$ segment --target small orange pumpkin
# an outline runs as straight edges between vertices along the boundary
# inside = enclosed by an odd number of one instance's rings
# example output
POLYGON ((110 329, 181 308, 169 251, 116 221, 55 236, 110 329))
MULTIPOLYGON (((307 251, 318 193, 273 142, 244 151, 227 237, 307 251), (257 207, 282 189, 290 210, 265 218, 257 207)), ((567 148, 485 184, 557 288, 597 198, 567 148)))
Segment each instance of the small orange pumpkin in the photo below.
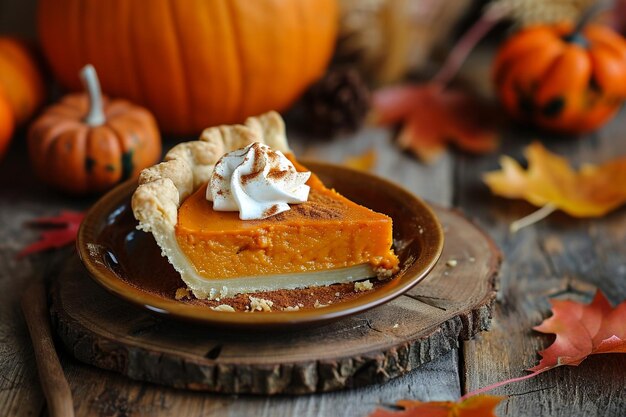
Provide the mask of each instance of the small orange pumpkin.
POLYGON ((159 132, 154 118, 148 111, 125 100, 108 100, 102 96, 94 68, 88 64, 81 72, 81 77, 88 94, 73 94, 66 96, 58 103, 50 107, 31 125, 28 136, 30 158, 36 172, 41 179, 58 188, 76 194, 103 191, 123 180, 137 176, 142 169, 155 163, 161 157, 161 142, 159 132))
POLYGON ((601 126, 615 114, 626 97, 626 40, 609 28, 591 23, 579 29, 570 24, 532 26, 517 33, 500 48, 494 63, 494 79, 502 104, 514 117, 554 131, 565 133, 582 133, 594 130, 601 126))
POLYGON ((3 95, 13 111, 16 124, 21 124, 30 118, 43 102, 44 96, 44 84, 36 62, 23 43, 15 39, 7 37, 0 37, 0 86, 3 91, 3 95))

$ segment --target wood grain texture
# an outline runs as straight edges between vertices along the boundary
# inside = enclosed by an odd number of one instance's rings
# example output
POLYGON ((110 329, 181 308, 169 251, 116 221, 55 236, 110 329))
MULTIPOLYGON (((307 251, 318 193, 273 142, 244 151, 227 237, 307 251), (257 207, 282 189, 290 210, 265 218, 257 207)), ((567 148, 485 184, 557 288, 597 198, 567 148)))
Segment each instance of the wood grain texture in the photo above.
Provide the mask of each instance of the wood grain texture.
MULTIPOLYGON (((176 416, 218 413, 233 416, 241 415, 286 416, 300 414, 308 416, 365 415, 381 402, 391 402, 404 398, 418 398, 426 400, 454 400, 460 393, 457 350, 453 349, 449 354, 425 364, 406 375, 385 384, 347 391, 298 397, 276 397, 200 395, 191 394, 178 390, 146 385, 86 366, 67 356, 62 360, 73 393, 76 415, 146 415, 145 410, 152 410, 153 415, 176 416)), ((13 145, 0 166, 0 266, 0 313, 0 336, 5 343, 0 344, 0 371, 2 388, 0 392, 0 415, 25 416, 38 415, 44 406, 42 394, 38 384, 28 334, 19 310, 19 296, 26 281, 30 279, 43 261, 39 256, 16 261, 15 255, 24 245, 36 239, 36 232, 23 228, 23 223, 34 217, 57 214, 60 209, 83 210, 94 202, 94 198, 73 199, 49 190, 35 179, 29 169, 22 133, 15 138, 13 145)), ((389 141, 389 134, 381 138, 378 129, 366 129, 353 136, 338 139, 322 145, 328 157, 334 148, 341 151, 341 156, 356 155, 375 145, 379 159, 374 172, 393 178, 394 174, 386 169, 401 170, 406 179, 402 184, 412 190, 425 190, 419 195, 439 204, 449 205, 446 195, 451 195, 451 158, 446 158, 434 166, 425 167, 415 163, 409 156, 398 151, 389 141)), ((316 145, 294 140, 297 149, 314 152, 316 145)), ((327 160, 340 161, 336 156, 327 160)), ((175 144, 170 141, 165 148, 175 144)))
MULTIPOLYGON (((345 391, 296 397, 282 396, 273 397, 208 395, 144 384, 82 364, 67 355, 63 362, 74 396, 77 415, 112 416, 246 415, 275 416, 364 416, 380 403, 391 403, 402 398, 415 398, 423 400, 452 400, 460 394, 459 383, 468 391, 505 378, 522 375, 524 369, 537 363, 536 351, 548 345, 553 338, 532 332, 530 328, 548 315, 547 296, 564 291, 571 297, 586 298, 598 284, 614 303, 624 300, 626 271, 624 264, 624 208, 601 220, 575 221, 557 213, 541 224, 510 237, 506 229, 508 222, 529 213, 534 208, 524 203, 491 197, 479 178, 480 171, 497 168, 495 157, 466 158, 456 155, 458 204, 494 237, 505 253, 500 294, 492 330, 475 341, 464 343, 460 362, 456 350, 388 383, 345 391)), ((61 208, 81 209, 89 204, 89 200, 70 200, 44 189, 30 175, 19 142, 0 166, 0 266, 0 335, 3 342, 0 346, 0 415, 37 415, 43 407, 29 342, 17 302, 21 289, 41 265, 40 258, 17 260, 13 257, 19 248, 35 239, 36 233, 22 228, 22 223, 35 216, 55 213, 61 208)), ((622 416, 624 408, 624 363, 621 355, 591 357, 577 368, 558 369, 536 378, 495 392, 513 394, 497 409, 500 416, 561 415, 622 416)), ((548 142, 551 148, 579 162, 587 160, 598 162, 626 153, 626 144, 621 136, 626 120, 623 115, 598 136, 585 140, 548 142)), ((378 140, 373 136, 367 141, 391 156, 378 155, 380 160, 406 161, 404 179, 403 185, 411 189, 431 189, 435 196, 440 195, 438 188, 453 189, 445 181, 452 176, 453 168, 443 163, 427 169, 395 150, 385 137, 378 140)), ((522 145, 539 135, 531 130, 507 135, 502 151, 520 158, 522 145)), ((347 155, 343 142, 338 140, 322 147, 329 155, 334 145, 347 155)), ((368 149, 357 140, 347 139, 355 154, 368 149)), ((393 178, 394 172, 384 172, 377 166, 378 173, 393 178)), ((316 145, 301 147, 311 153, 316 145)))
POLYGON ((67 349, 81 361, 124 374, 132 378, 187 389, 226 393, 301 394, 330 391, 386 382, 456 348, 460 340, 468 340, 489 327, 500 255, 490 239, 461 216, 451 211, 440 209, 436 212, 446 231, 446 243, 441 260, 425 281, 404 295, 371 311, 324 326, 288 332, 258 333, 209 328, 156 317, 114 297, 92 281, 76 257, 70 259, 54 285, 51 298, 53 322, 67 349), (447 265, 448 259, 457 262, 455 267, 447 265))
MULTIPOLYGON (((28 280, 34 273, 32 265, 27 262, 19 262, 15 260, 12 251, 5 249, 0 252, 0 263, 2 267, 0 274, 0 415, 6 416, 19 415, 38 415, 43 405, 43 396, 39 387, 32 348, 24 320, 19 307, 19 296, 21 292, 21 285, 25 285, 28 280)), ((16 241, 9 241, 6 231, 4 227, 0 233, 0 239, 10 245, 16 241)))
POLYGON ((346 158, 362 154, 373 148, 376 155, 376 162, 373 171, 378 175, 401 185, 416 195, 445 207, 450 207, 452 203, 453 187, 452 189, 454 160, 452 154, 446 153, 431 165, 417 163, 414 157, 407 152, 403 152, 393 146, 393 133, 390 129, 376 128, 366 128, 354 135, 336 138, 327 142, 319 141, 311 143, 304 140, 293 141, 295 153, 305 159, 315 159, 327 162, 342 163, 346 158))
POLYGON ((23 138, 19 135, 13 142, 9 152, 0 163, 0 412, 0 416, 26 416, 39 415, 44 406, 44 400, 38 380, 30 337, 19 304, 20 298, 24 290, 31 280, 40 278, 43 270, 47 268, 50 261, 49 255, 37 255, 26 258, 16 258, 17 254, 22 247, 36 240, 38 235, 37 231, 24 227, 25 223, 37 216, 56 214, 60 208, 72 207, 81 211, 91 200, 73 202, 68 198, 50 192, 37 182, 29 170, 23 138))
MULTIPOLYGON (((491 196, 481 182, 479 173, 497 168, 496 158, 492 156, 478 159, 461 158, 458 164, 455 187, 458 191, 455 203, 480 224, 493 236, 506 254, 502 270, 501 288, 492 331, 483 335, 479 343, 463 343, 463 391, 470 391, 498 381, 527 374, 523 370, 535 365, 540 360, 536 352, 548 346, 555 338, 530 330, 549 315, 548 297, 558 297, 590 302, 596 287, 602 289, 614 304, 626 299, 626 210, 622 208, 601 219, 573 219, 562 213, 556 213, 540 223, 511 235, 508 231, 508 224, 536 209, 521 201, 509 201, 491 196)), ((539 415, 562 416, 582 415, 589 416, 620 416, 626 414, 626 355, 603 355, 588 359, 577 368, 567 367, 559 368, 529 380, 499 389, 495 393, 512 395, 499 409, 499 416, 534 416, 539 415)), ((582 140, 552 138, 544 141, 548 147, 577 164, 585 162, 598 163, 626 153, 626 141, 618 132, 625 123, 623 118, 610 125, 599 135, 582 140)), ((503 152, 521 159, 521 149, 534 135, 530 132, 511 132, 506 135, 503 152)))
POLYGON ((435 400, 446 400, 458 396, 458 373, 453 369, 457 359, 455 352, 451 352, 445 356, 425 364, 409 374, 392 380, 387 383, 344 391, 298 396, 219 395, 180 390, 134 381, 117 374, 82 364, 68 356, 64 362, 68 378, 72 381, 77 416, 140 416, 169 417, 192 416, 214 416, 236 417, 240 416, 271 417, 324 417, 345 416, 364 417, 381 404, 391 404, 403 398, 429 398, 435 400))
MULTIPOLYGON (((523 375, 523 369, 536 364, 536 351, 550 344, 552 337, 533 332, 530 328, 549 314, 546 297, 553 294, 584 299, 599 285, 614 304, 626 298, 624 208, 601 220, 575 221, 557 213, 539 225, 509 237, 506 224, 534 210, 525 203, 492 198, 478 177, 482 171, 497 168, 496 156, 468 158, 452 153, 431 166, 420 165, 410 155, 397 151, 390 141, 391 133, 385 130, 367 129, 355 135, 326 143, 299 141, 296 149, 307 156, 336 162, 374 147, 378 152, 377 174, 393 180, 431 201, 450 206, 454 203, 462 208, 493 236, 504 251, 505 261, 501 275, 501 289, 492 329, 477 340, 463 344, 459 356, 455 350, 387 383, 345 391, 299 396, 235 396, 189 392, 139 382, 83 364, 66 354, 62 361, 74 395, 76 414, 82 416, 194 416, 206 415, 282 417, 291 416, 365 416, 381 403, 392 403, 403 398, 426 400, 454 400, 463 392, 509 377, 523 375)), ((14 259, 18 249, 36 238, 36 233, 22 228, 23 222, 35 216, 55 214, 62 208, 78 210, 87 206, 91 200, 69 199, 47 190, 32 178, 25 155, 24 136, 22 132, 14 138, 11 150, 0 165, 0 416, 31 416, 45 413, 29 340, 18 304, 20 292, 41 266, 41 258, 14 259)), ((496 410, 499 416, 573 415, 622 417, 625 413, 624 355, 604 355, 589 358, 578 367, 556 369, 537 378, 496 391, 513 395, 496 410)), ((522 146, 533 138, 547 139, 549 147, 578 162, 591 161, 600 162, 626 153, 626 114, 622 114, 595 137, 551 140, 539 132, 514 126, 504 136, 502 151, 520 158, 522 146)), ((35 0, 0 0, 0 32, 34 34, 30 13, 35 0)), ((485 67, 489 65, 493 46, 486 45, 486 51, 479 49, 471 55, 483 65, 465 65, 462 76, 469 84, 485 92, 491 85, 485 67)))

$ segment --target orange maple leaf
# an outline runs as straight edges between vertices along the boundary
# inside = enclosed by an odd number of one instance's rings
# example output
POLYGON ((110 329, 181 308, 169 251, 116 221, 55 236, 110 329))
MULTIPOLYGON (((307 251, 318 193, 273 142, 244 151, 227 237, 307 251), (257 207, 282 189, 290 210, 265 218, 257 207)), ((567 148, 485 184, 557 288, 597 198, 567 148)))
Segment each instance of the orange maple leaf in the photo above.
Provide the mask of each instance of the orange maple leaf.
POLYGON ((364 153, 359 155, 347 157, 343 163, 347 167, 361 171, 368 171, 372 170, 376 163, 377 155, 376 151, 374 149, 370 149, 364 153))
POLYGON ((390 411, 378 409, 368 417, 495 417, 494 410, 497 405, 506 397, 486 395, 478 395, 456 402, 448 401, 426 402, 402 400, 396 404, 404 409, 400 411, 390 411))
POLYGON ((391 125, 403 122, 404 124, 397 139, 398 144, 403 148, 411 150, 415 155, 427 162, 433 162, 445 149, 448 142, 453 143, 464 151, 477 154, 493 151, 498 146, 498 136, 495 129, 495 118, 492 110, 471 96, 461 91, 446 89, 440 84, 431 83, 420 85, 404 85, 385 88, 373 93, 373 113, 371 118, 379 125, 391 125))
POLYGON ((529 379, 547 371, 563 365, 577 366, 590 355, 605 353, 626 353, 626 300, 613 309, 602 292, 598 289, 593 300, 590 304, 583 304, 569 300, 550 300, 553 315, 534 328, 538 332, 556 334, 556 340, 547 348, 538 352, 542 358, 536 367, 528 369, 531 373, 527 375, 498 382, 466 394, 461 399, 468 399, 501 386, 529 379))
POLYGON ((568 300, 551 300, 553 315, 534 328, 539 332, 557 334, 554 343, 544 350, 539 352, 542 358, 539 364, 528 370, 537 373, 563 365, 578 365, 590 355, 604 353, 626 353, 626 300, 613 309, 602 292, 598 290, 591 304, 583 304, 568 300))
POLYGON ((626 200, 626 156, 598 166, 586 164, 577 172, 571 168, 567 160, 548 151, 540 143, 536 142, 525 148, 524 153, 528 161, 528 169, 524 170, 515 160, 507 156, 502 156, 500 160, 502 170, 484 174, 483 179, 494 194, 509 198, 521 198, 536 206, 543 207, 548 206, 559 209, 575 217, 596 217, 601 216, 622 205, 626 200))

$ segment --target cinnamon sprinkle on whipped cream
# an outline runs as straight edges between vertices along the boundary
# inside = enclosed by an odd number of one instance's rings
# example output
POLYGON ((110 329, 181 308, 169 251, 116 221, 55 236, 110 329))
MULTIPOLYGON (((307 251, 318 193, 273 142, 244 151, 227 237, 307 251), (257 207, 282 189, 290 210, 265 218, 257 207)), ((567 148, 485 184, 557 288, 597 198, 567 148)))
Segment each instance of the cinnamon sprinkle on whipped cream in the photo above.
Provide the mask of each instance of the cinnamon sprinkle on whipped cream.
POLYGON ((285 211, 290 210, 289 204, 299 204, 307 201, 310 188, 305 184, 311 174, 310 172, 298 172, 292 163, 282 152, 275 150, 264 144, 254 143, 246 147, 226 154, 217 162, 209 181, 206 193, 207 200, 213 202, 213 209, 217 211, 238 211, 240 219, 244 220, 263 219, 285 211))

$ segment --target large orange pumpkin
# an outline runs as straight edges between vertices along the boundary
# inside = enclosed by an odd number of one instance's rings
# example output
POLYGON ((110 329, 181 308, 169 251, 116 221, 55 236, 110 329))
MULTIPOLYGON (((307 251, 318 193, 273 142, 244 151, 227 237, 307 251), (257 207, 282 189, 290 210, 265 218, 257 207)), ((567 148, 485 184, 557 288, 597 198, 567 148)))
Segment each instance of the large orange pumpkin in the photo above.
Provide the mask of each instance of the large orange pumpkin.
POLYGON ((15 125, 14 115, 10 105, 3 95, 2 89, 0 86, 0 159, 3 157, 10 142, 11 137, 12 137, 15 125))
POLYGON ((528 28, 517 33, 501 47, 494 62, 494 78, 502 103, 511 114, 519 119, 529 121, 551 130, 567 133, 582 133, 597 129, 615 114, 626 97, 626 41, 619 34, 604 26, 589 24, 580 31, 576 30, 569 23, 550 26, 543 25, 528 28))
POLYGON ((98 80, 93 67, 87 65, 81 73, 88 94, 70 94, 44 111, 41 116, 31 124, 28 135, 28 141, 30 158, 37 175, 45 182, 70 193, 81 194, 103 191, 126 179, 138 176, 142 169, 155 163, 161 156, 161 142, 159 132, 154 119, 148 111, 125 100, 113 100, 101 96, 98 80))
POLYGON ((242 121, 245 117, 274 109, 281 110, 289 106, 306 87, 323 74, 334 47, 337 22, 337 0, 152 0, 93 1, 87 0, 39 0, 39 31, 42 45, 53 71, 63 85, 74 90, 80 89, 74 75, 85 63, 92 63, 100 75, 103 91, 107 94, 127 98, 150 109, 158 119, 160 127, 169 133, 195 134, 208 126, 242 121))
POLYGON ((22 124, 32 116, 37 108, 42 104, 44 97, 44 84, 35 60, 23 43, 15 39, 6 37, 0 37, 0 85, 4 97, 11 108, 14 115, 16 124, 22 124))

